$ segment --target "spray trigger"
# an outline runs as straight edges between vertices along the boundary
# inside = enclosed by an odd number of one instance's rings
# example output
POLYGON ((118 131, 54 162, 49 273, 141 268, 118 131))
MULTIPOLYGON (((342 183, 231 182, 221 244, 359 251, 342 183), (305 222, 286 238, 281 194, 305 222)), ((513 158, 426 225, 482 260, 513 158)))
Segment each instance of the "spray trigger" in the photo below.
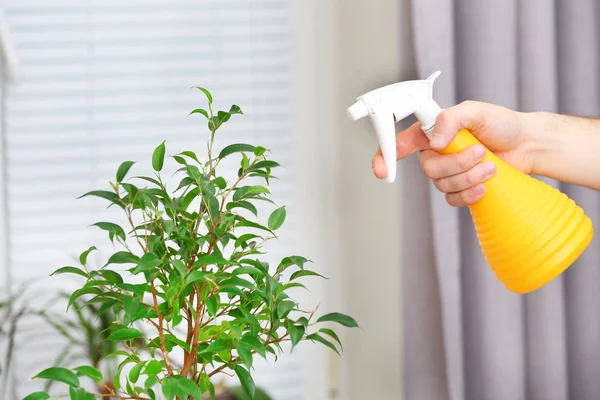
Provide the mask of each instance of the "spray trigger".
POLYGON ((373 90, 358 97, 356 102, 347 109, 348 117, 355 121, 366 117, 370 117, 384 160, 387 170, 386 180, 391 183, 395 181, 396 175, 396 139, 395 124, 413 113, 421 123, 422 129, 429 139, 434 126, 437 116, 442 110, 433 99, 433 85, 440 72, 436 71, 424 80, 414 80, 401 82, 389 85, 373 90))

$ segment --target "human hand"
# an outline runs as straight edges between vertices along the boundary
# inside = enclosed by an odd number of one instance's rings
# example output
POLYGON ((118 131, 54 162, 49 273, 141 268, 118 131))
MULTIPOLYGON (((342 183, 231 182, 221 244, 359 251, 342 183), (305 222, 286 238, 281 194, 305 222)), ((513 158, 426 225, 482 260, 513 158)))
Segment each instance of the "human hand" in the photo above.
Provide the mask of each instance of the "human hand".
MULTIPOLYGON (((420 162, 425 175, 433 180, 437 189, 446 194, 446 200, 451 206, 460 207, 467 206, 476 202, 485 194, 485 182, 495 174, 495 165, 490 162, 481 162, 486 150, 480 145, 472 146, 457 154, 441 155, 437 152, 447 147, 460 129, 466 128, 487 148, 509 164, 525 173, 531 173, 533 166, 532 155, 528 152, 530 139, 522 123, 522 113, 499 106, 482 102, 466 101, 442 111, 438 116, 431 141, 425 135, 419 122, 396 135, 397 161, 415 152, 420 152, 420 162)), ((380 179, 386 178, 387 172, 380 148, 373 158, 372 163, 375 176, 380 179)))

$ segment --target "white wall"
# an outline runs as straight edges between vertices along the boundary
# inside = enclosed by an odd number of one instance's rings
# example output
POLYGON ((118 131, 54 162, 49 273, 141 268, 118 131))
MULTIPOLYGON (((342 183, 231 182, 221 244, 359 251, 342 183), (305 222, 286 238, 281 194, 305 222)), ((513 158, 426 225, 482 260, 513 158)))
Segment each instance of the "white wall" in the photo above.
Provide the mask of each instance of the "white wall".
POLYGON ((346 115, 346 109, 358 95, 380 86, 414 77, 408 0, 344 0, 326 1, 310 0, 297 7, 304 10, 304 25, 299 25, 299 35, 314 48, 312 54, 307 47, 298 60, 306 74, 299 82, 299 129, 305 129, 303 144, 306 154, 306 177, 312 177, 312 183, 307 185, 307 203, 313 207, 309 219, 319 218, 319 227, 306 230, 313 233, 312 242, 320 245, 319 261, 326 264, 324 271, 330 279, 321 289, 327 300, 326 306, 355 316, 363 330, 341 330, 345 349, 341 358, 328 353, 315 359, 315 375, 327 373, 329 389, 327 397, 306 397, 350 400, 369 399, 402 399, 402 372, 401 279, 400 194, 401 180, 392 185, 374 179, 371 168, 371 159, 377 148, 377 143, 368 121, 351 122, 346 115), (318 365, 326 356, 329 360, 328 371, 318 365), (311 195, 310 188, 319 192, 311 195))

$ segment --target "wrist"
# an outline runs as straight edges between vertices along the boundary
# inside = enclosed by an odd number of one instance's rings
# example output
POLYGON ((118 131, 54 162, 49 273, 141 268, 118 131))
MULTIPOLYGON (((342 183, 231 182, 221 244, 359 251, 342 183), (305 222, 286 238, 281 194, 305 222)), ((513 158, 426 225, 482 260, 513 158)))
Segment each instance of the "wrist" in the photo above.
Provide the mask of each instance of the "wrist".
POLYGON ((559 129, 558 127, 559 123, 558 116, 550 112, 538 111, 540 112, 518 112, 521 124, 521 129, 524 139, 524 152, 529 161, 531 169, 530 173, 535 175, 548 176, 547 166, 552 164, 547 160, 552 160, 553 155, 560 146, 556 133, 559 129))

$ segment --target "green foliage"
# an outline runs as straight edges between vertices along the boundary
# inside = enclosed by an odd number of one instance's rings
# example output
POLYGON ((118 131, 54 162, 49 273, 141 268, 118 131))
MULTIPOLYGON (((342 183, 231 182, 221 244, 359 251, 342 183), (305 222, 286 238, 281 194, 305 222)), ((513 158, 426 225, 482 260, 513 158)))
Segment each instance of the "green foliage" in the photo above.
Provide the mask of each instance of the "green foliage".
MULTIPOLYGON (((159 392, 167 399, 194 399, 215 398, 214 376, 222 373, 237 376, 244 394, 251 400, 263 395, 254 385, 251 368, 257 357, 277 356, 283 342, 289 341, 293 349, 302 341, 317 342, 340 354, 341 342, 335 331, 321 324, 332 322, 349 328, 359 326, 350 316, 332 313, 316 318, 316 311, 304 312, 289 294, 291 289, 305 287, 297 281, 304 277, 323 277, 318 273, 308 269, 309 260, 297 255, 286 257, 276 266, 271 266, 262 260, 265 244, 276 237, 286 218, 286 206, 277 206, 268 187, 278 163, 267 158, 271 153, 264 147, 241 143, 227 145, 215 158, 213 148, 216 131, 234 116, 243 114, 239 106, 233 105, 226 111, 213 112, 213 97, 208 90, 198 87, 208 100, 208 109, 195 109, 190 114, 205 117, 210 132, 205 162, 191 150, 167 157, 166 140, 156 146, 151 158, 152 176, 127 176, 136 163, 127 160, 119 166, 110 190, 93 190, 80 197, 94 197, 122 211, 127 227, 108 221, 97 222, 93 226, 105 231, 115 250, 100 269, 92 269, 88 264, 88 255, 95 250, 93 246, 82 252, 79 259, 81 265, 61 267, 52 275, 70 274, 83 281, 82 286, 68 295, 70 309, 77 313, 92 307, 96 318, 111 317, 102 326, 101 341, 110 345, 110 353, 103 352, 101 360, 116 359, 119 363, 111 373, 103 375, 98 365, 99 360, 72 368, 55 366, 44 370, 34 377, 67 385, 71 399, 104 398, 110 395, 116 398, 154 399, 159 392), (161 174, 171 158, 178 164, 176 189, 169 190, 161 174), (236 176, 227 179, 219 174, 221 161, 239 157, 239 169, 236 176), (259 216, 259 204, 275 206, 268 216, 259 216), (97 385, 97 393, 88 392, 84 379, 97 385)), ((30 394, 32 399, 46 398, 46 391, 30 394)), ((55 327, 68 335, 69 327, 54 322, 55 327)))

